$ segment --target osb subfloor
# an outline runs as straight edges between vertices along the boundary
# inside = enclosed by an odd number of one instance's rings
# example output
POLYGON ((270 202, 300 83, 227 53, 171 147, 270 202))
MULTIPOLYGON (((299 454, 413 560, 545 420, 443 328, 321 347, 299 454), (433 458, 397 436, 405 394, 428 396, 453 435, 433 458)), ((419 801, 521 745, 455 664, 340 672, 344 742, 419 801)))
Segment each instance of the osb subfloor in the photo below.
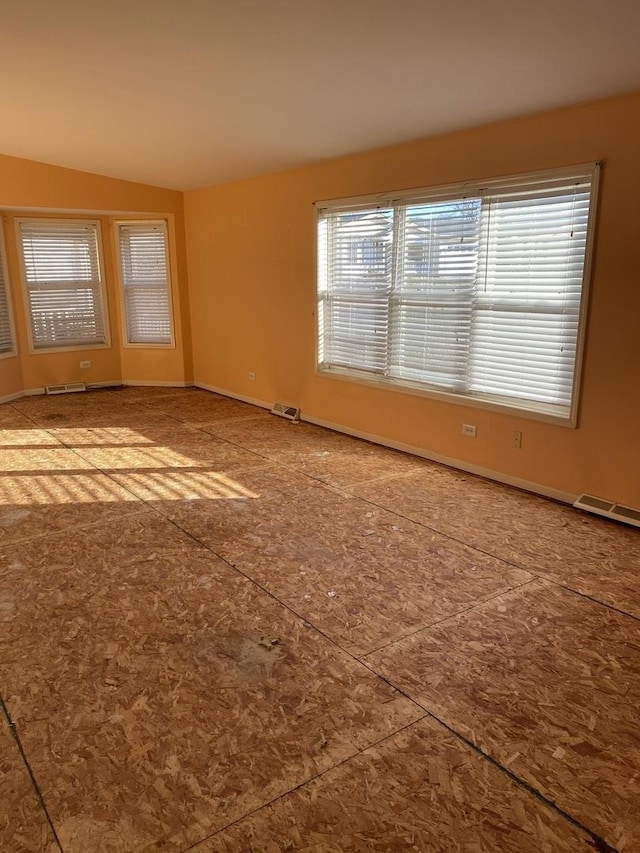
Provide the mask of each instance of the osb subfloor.
POLYGON ((187 853, 342 853, 502 853, 578 853, 582 851, 640 851, 640 533, 513 489, 305 424, 289 424, 249 405, 199 390, 128 388, 18 401, 0 406, 0 849, 9 853, 187 853))

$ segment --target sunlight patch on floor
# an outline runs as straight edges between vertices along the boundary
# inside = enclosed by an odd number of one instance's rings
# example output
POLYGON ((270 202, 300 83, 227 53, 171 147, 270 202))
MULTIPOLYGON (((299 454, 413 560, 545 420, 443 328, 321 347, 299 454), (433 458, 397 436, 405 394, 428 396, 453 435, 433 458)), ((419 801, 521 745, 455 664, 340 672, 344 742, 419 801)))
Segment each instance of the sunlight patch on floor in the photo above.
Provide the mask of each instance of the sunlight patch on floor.
POLYGON ((0 476, 0 505, 34 505, 128 501, 134 502, 138 499, 106 476, 97 472, 89 473, 56 473, 26 475, 8 475, 0 476))
POLYGON ((172 471, 159 472, 129 472, 118 475, 118 481, 126 488, 134 492, 144 501, 171 500, 222 499, 254 499, 260 496, 222 473, 213 471, 172 471))

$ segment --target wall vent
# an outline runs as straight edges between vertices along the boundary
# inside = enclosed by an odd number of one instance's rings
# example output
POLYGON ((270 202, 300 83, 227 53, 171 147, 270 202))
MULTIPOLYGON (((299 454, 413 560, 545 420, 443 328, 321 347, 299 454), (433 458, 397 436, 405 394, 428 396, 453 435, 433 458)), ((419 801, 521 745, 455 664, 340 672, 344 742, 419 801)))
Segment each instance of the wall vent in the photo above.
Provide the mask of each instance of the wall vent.
POLYGON ((640 510, 619 504, 603 499, 589 495, 583 494, 574 502, 573 506, 580 509, 588 511, 592 513, 634 526, 640 527, 640 510))
POLYGON ((300 421, 300 409, 296 407, 287 405, 280 402, 275 402, 271 410, 271 413, 295 422, 300 421))
POLYGON ((46 386, 45 390, 47 395, 52 395, 77 392, 86 391, 86 387, 84 383, 69 383, 65 384, 53 385, 46 386))

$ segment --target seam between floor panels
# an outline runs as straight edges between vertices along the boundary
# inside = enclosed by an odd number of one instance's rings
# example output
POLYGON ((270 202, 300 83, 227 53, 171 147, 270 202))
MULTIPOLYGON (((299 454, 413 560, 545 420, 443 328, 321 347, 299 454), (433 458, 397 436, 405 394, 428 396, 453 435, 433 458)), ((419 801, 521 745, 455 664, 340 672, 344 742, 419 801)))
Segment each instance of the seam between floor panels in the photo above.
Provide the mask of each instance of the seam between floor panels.
POLYGON ((399 734, 411 728, 415 725, 431 716, 428 712, 424 712, 420 717, 413 721, 388 734, 351 755, 339 761, 335 764, 316 774, 250 811, 211 833, 201 838, 187 847, 180 850, 180 853, 187 853, 208 840, 238 824, 293 793, 305 787, 310 783, 323 777, 327 774, 348 763, 357 757, 362 755, 368 750, 379 746, 399 734))
POLYGON ((463 743, 509 777, 509 778, 551 809, 560 815, 591 838, 593 848, 601 853, 621 853, 617 849, 609 845, 604 839, 565 810, 554 801, 550 799, 532 785, 521 778, 468 738, 462 734, 422 703, 417 700, 383 674, 376 672, 366 661, 360 660, 363 665, 383 681, 426 711, 428 716, 435 720, 454 736, 463 743))
MULTIPOLYGON (((394 690, 424 711, 426 716, 433 718, 457 738, 530 793, 547 806, 578 828, 592 839, 592 845, 598 853, 620 853, 595 832, 587 827, 527 782, 519 777, 447 723, 391 680, 377 672, 365 661, 355 656, 290 606, 281 600, 273 593, 247 575, 240 569, 192 534, 185 530, 176 522, 163 516, 184 533, 224 562, 233 570, 242 576, 316 631, 355 661, 361 664, 375 676, 385 682, 394 690)), ((251 812, 229 825, 237 823, 255 812, 251 812)), ((352 758, 365 752, 368 747, 353 754, 352 758)), ((417 721, 413 722, 397 731, 407 729, 417 721)), ((534 578, 521 586, 534 582, 539 578, 534 578)), ((196 845, 193 845, 180 853, 186 853, 196 845)), ((296 790, 306 784, 305 782, 291 790, 296 790)), ((270 804, 266 803, 256 811, 270 804)), ((216 835, 226 827, 212 834, 216 835)), ((393 732, 390 737, 398 732, 393 732)), ((202 839, 198 844, 207 839, 202 839)))
POLYGON ((559 587, 619 614, 640 622, 640 617, 595 597, 577 590, 572 587, 554 580, 536 571, 513 562, 475 545, 470 544, 450 534, 441 531, 424 523, 413 519, 397 511, 384 506, 369 499, 354 495, 352 499, 362 501, 368 505, 387 512, 409 523, 417 525, 449 540, 500 562, 515 569, 526 572, 531 575, 534 579, 546 582, 555 586, 559 587))
MULTIPOLYGON (((151 509, 205 549, 221 560, 235 572, 243 577, 303 622, 325 638, 329 642, 373 674, 377 678, 386 683, 400 695, 422 710, 424 714, 415 721, 391 733, 380 740, 356 752, 348 758, 303 782, 288 791, 232 822, 226 826, 203 838, 184 849, 183 853, 210 838, 261 810, 271 803, 304 786, 314 779, 345 763, 379 743, 410 727, 427 715, 435 720, 454 736, 501 771, 551 809, 559 814, 592 839, 590 843, 593 848, 601 853, 618 853, 615 848, 611 847, 604 839, 583 824, 527 782, 519 777, 439 717, 387 678, 374 670, 363 659, 359 658, 347 650, 287 604, 279 599, 276 595, 247 575, 243 571, 192 534, 187 531, 149 502, 140 498, 131 490, 118 484, 132 495, 144 505, 151 509)), ((388 512, 397 517, 458 543, 515 568, 526 571, 532 576, 532 580, 490 598, 477 603, 461 613, 467 612, 475 607, 486 603, 501 594, 507 594, 513 590, 527 585, 535 580, 541 580, 567 590, 602 606, 638 621, 638 618, 613 606, 540 575, 482 549, 467 543, 449 534, 444 533, 426 524, 409 518, 396 511, 380 505, 371 500, 356 495, 342 493, 334 487, 317 477, 312 476, 293 467, 285 465, 260 454, 256 454, 268 462, 294 471, 298 474, 310 480, 318 483, 335 494, 339 494, 388 512)), ((46 807, 45 803, 16 732, 4 702, 2 706, 23 759, 28 770, 33 784, 58 846, 62 850, 58 837, 46 807)), ((191 427, 216 439, 246 450, 244 446, 227 440, 195 425, 191 427)), ((96 466, 89 462, 93 470, 98 471, 117 483, 110 473, 96 466)), ((71 448, 63 444, 86 462, 87 461, 76 448, 71 448)), ((29 415, 25 416, 39 428, 51 432, 47 427, 40 427, 29 415)), ((186 423, 174 416, 164 414, 182 425, 186 423)), ((412 634, 424 630, 428 630, 431 626, 425 626, 412 634)), ((98 521, 96 525, 104 523, 98 521)), ((395 475, 399 477, 404 475, 395 475)))
MULTIPOLYGON (((303 616, 265 587, 247 575, 240 569, 205 543, 164 514, 153 505, 152 509, 191 539, 222 561, 235 572, 240 575, 322 636, 329 642, 413 704, 425 712, 423 716, 386 736, 384 740, 409 727, 427 716, 435 720, 476 753, 481 756, 536 798, 591 838, 591 846, 599 853, 620 853, 594 831, 587 827, 527 782, 519 777, 435 714, 388 678, 377 672, 365 661, 355 656, 303 616)), ((201 839, 189 847, 183 849, 180 853, 187 853, 199 844, 214 836, 288 794, 306 785, 311 779, 297 786, 232 822, 228 825, 201 839)), ((356 752, 349 758, 335 765, 336 767, 365 752, 373 744, 356 752)))
MULTIPOLYGON (((310 628, 346 655, 357 664, 363 665, 361 661, 320 629, 286 603, 282 601, 273 593, 248 575, 193 534, 181 527, 178 523, 161 512, 157 507, 150 505, 150 509, 225 564, 235 573, 242 577, 298 619, 306 626, 310 628)), ((183 849, 180 853, 186 853, 194 847, 246 818, 285 796, 300 788, 329 771, 345 763, 391 737, 410 727, 419 721, 431 715, 421 705, 401 691, 390 685, 395 692, 402 696, 423 713, 410 723, 400 727, 387 735, 361 749, 357 749, 353 754, 323 771, 313 776, 258 807, 250 811, 211 834, 200 839, 193 844, 183 849)), ((382 678, 367 666, 363 666, 377 678, 382 678)))
POLYGON ((8 707, 3 698, 0 698, 0 708, 7 722, 9 729, 17 747, 28 774, 39 804, 43 812, 54 839, 61 853, 64 853, 63 848, 50 815, 41 790, 30 764, 17 731, 16 725, 9 713, 8 707))
POLYGON ((443 623, 461 616, 477 608, 479 608, 503 596, 508 595, 529 585, 537 582, 538 578, 532 577, 531 579, 491 595, 486 598, 477 601, 465 608, 461 610, 437 620, 427 625, 424 625, 382 645, 367 651, 361 655, 355 656, 359 660, 361 660, 369 655, 375 654, 418 634, 424 631, 428 631, 443 623))

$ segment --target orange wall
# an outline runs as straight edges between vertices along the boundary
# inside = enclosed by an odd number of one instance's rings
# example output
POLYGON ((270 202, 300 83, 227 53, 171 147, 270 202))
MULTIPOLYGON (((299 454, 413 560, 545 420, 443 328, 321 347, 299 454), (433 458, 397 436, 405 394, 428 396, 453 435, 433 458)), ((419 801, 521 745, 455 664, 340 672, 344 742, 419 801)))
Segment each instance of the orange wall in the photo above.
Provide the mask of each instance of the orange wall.
POLYGON ((640 184, 640 94, 556 111, 325 162, 307 168, 186 193, 185 204, 195 381, 265 401, 281 400, 300 406, 306 415, 419 448, 568 493, 587 492, 640 507, 640 335, 640 242, 637 231, 640 184), (319 376, 315 372, 315 337, 314 200, 471 180, 593 161, 604 160, 579 426, 575 429, 319 376), (461 422, 477 424, 476 440, 461 436, 461 422), (510 447, 511 431, 523 431, 522 450, 510 447), (248 381, 248 371, 256 371, 256 381, 248 381))
POLYGON ((15 358, 0 359, 0 398, 27 389, 35 389, 62 382, 83 381, 87 384, 123 380, 183 382, 192 379, 191 344, 184 233, 183 197, 181 193, 0 155, 0 199, 18 352, 15 358), (15 216, 35 216, 62 215, 95 218, 100 214, 103 249, 104 272, 111 340, 111 347, 32 354, 29 349, 14 222, 15 216), (174 349, 141 349, 122 346, 120 307, 112 220, 129 217, 161 216, 168 220, 174 291, 173 298, 176 345, 174 349), (91 369, 79 369, 79 360, 91 360, 91 369))

